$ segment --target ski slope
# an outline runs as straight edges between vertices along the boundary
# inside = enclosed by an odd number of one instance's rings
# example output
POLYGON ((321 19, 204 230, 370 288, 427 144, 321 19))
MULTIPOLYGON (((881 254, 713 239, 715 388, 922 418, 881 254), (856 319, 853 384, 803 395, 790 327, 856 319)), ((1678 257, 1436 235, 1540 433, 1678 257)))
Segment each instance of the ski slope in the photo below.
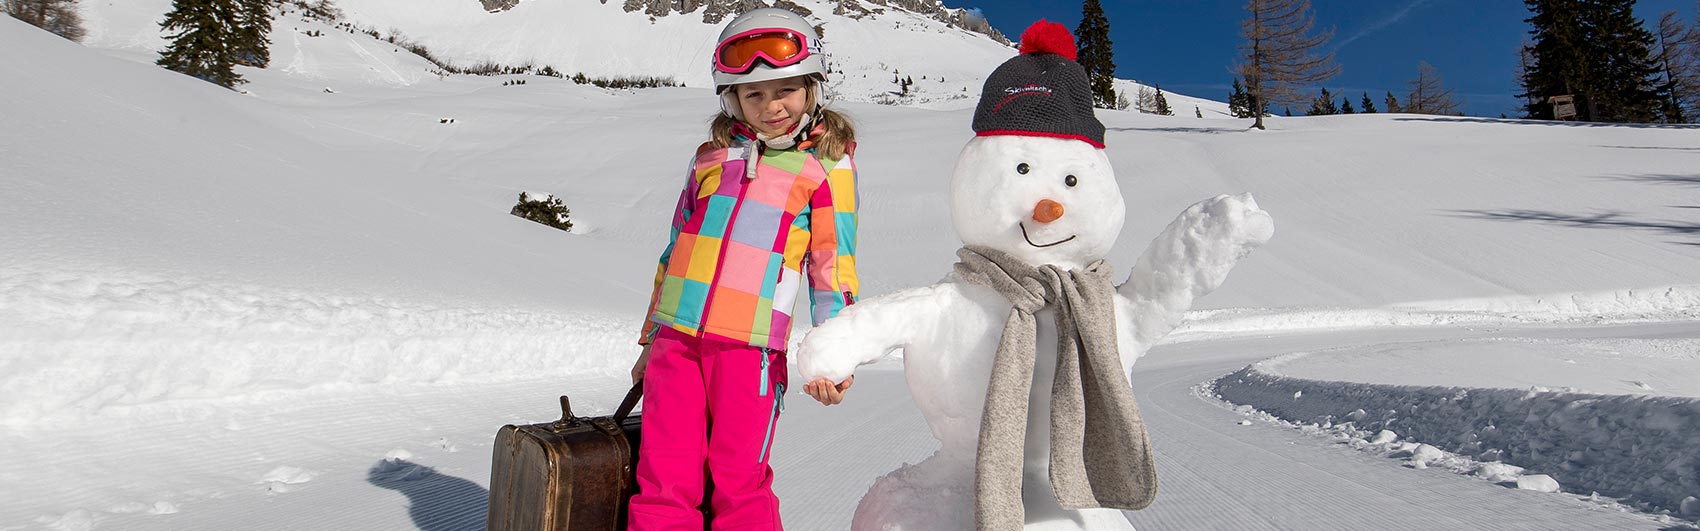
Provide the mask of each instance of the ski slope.
MULTIPOLYGON (((705 88, 607 91, 542 77, 398 77, 386 73, 428 67, 363 35, 281 39, 273 69, 242 71, 252 82, 239 94, 156 68, 136 48, 73 45, 0 17, 0 47, 33 52, 0 56, 0 227, 0 488, 0 529, 478 529, 492 433, 502 424, 556 417, 554 395, 568 393, 585 414, 611 411, 618 397, 683 166, 715 107, 705 88), (571 206, 575 232, 563 233, 507 215, 520 190, 557 193, 571 206)), ((1136 390, 1152 426, 1164 488, 1154 508, 1130 516, 1139 528, 1682 529, 1682 515, 1646 516, 1576 492, 1536 493, 1363 452, 1194 396, 1192 387, 1276 355, 1349 346, 1371 353, 1405 341, 1427 341, 1440 351, 1513 337, 1555 345, 1547 361, 1599 356, 1625 333, 1593 331, 1601 324, 1637 323, 1636 344, 1693 340, 1700 255, 1694 197, 1697 128, 1575 125, 1389 114, 1271 120, 1271 131, 1246 131, 1242 122, 1104 111, 1109 147, 1130 212, 1111 262, 1124 268, 1173 214, 1204 196, 1250 191, 1282 228, 1191 316, 1194 321, 1136 366, 1136 390)), ((949 167, 968 136, 969 111, 840 102, 859 121, 863 216, 859 259, 867 296, 936 281, 950 266, 956 243, 945 208, 949 167)), ((906 395, 896 362, 867 369, 848 404, 827 410, 794 395, 774 452, 784 517, 794 529, 841 529, 874 478, 930 454, 932 441, 906 395)), ((1402 365, 1425 385, 1570 388, 1627 393, 1607 370, 1560 381, 1534 363, 1470 372, 1479 360, 1441 357, 1402 365)), ((1365 382, 1387 369, 1372 357, 1326 377, 1365 382)), ((1672 375, 1700 374, 1691 357, 1648 364, 1672 375)), ((1645 382, 1657 393, 1680 393, 1679 383, 1645 382)))

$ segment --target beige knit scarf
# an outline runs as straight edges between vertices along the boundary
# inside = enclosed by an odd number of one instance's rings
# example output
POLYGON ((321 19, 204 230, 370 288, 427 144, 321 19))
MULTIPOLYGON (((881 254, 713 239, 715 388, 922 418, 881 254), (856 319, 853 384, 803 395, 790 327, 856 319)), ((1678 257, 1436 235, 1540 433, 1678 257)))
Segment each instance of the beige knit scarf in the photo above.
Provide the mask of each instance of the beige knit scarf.
POLYGON ((1101 259, 1080 270, 1064 270, 1054 265, 1032 266, 1002 251, 976 246, 960 248, 955 271, 966 280, 992 288, 1014 304, 1005 325, 991 375, 980 429, 976 468, 976 519, 979 530, 1010 530, 1023 528, 1022 476, 1024 444, 1036 352, 1036 312, 1049 306, 1055 309, 1058 344, 1057 372, 1052 388, 1050 477, 1056 499, 1066 509, 1098 508, 1141 509, 1149 505, 1156 495, 1156 471, 1145 427, 1119 358, 1115 329, 1115 291, 1109 278, 1110 268, 1101 259))

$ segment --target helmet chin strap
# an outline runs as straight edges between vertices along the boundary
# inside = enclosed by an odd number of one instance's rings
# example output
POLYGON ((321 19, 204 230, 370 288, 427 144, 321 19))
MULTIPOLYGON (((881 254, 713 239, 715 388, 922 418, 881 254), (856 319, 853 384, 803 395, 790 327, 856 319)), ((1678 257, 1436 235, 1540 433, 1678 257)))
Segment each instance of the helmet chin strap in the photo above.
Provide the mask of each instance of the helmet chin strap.
POLYGON ((770 148, 779 149, 788 149, 804 141, 808 138, 813 119, 811 115, 805 113, 792 128, 783 133, 771 137, 763 133, 757 132, 757 139, 770 148))

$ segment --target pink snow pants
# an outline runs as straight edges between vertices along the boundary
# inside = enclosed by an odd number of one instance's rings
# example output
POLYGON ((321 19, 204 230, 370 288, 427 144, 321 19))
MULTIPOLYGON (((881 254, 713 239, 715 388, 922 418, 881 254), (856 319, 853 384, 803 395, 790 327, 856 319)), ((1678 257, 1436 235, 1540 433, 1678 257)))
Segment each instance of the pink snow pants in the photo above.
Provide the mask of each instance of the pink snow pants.
POLYGON ((773 472, 767 462, 788 376, 784 352, 694 338, 669 328, 662 328, 652 343, 644 378, 643 423, 637 471, 638 493, 630 499, 629 529, 635 531, 702 531, 704 527, 700 506, 704 495, 705 473, 713 479, 711 529, 781 531, 777 498, 772 491, 773 472))

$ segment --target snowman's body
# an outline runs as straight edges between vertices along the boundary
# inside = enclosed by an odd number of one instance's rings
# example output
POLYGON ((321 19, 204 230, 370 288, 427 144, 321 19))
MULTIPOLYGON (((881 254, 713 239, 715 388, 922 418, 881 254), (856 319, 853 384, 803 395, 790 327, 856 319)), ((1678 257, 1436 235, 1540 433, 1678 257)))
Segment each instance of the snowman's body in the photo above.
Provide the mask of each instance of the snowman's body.
MULTIPOLYGON (((902 346, 905 375, 914 400, 941 445, 939 452, 914 468, 926 477, 895 481, 904 484, 872 488, 857 513, 853 529, 914 530, 972 530, 974 465, 979 427, 987 386, 1004 321, 1013 305, 988 287, 951 278, 939 284, 890 296, 891 305, 866 305, 870 313, 904 306, 939 311, 926 320, 906 319, 901 329, 908 333, 902 346), (950 507, 939 507, 937 493, 947 493, 950 507), (909 493, 909 489, 932 491, 933 495, 909 493), (943 526, 942 517, 953 523, 943 526), (878 505, 901 507, 870 508, 878 505)), ((1104 509, 1064 512, 1052 495, 1049 474, 1050 395, 1057 357, 1054 311, 1048 309, 1035 314, 1038 321, 1036 354, 1023 466, 1023 488, 1028 529, 1133 529, 1119 511, 1104 509)), ((1122 347, 1123 366, 1131 365, 1135 352, 1122 347)), ((920 313, 898 310, 889 314, 913 316, 920 313)), ((823 335, 821 341, 837 340, 823 335)))
MULTIPOLYGON (((842 382, 857 367, 901 348, 909 390, 941 446, 928 460, 895 471, 874 484, 858 509, 853 529, 960 531, 973 528, 975 459, 988 382, 1012 303, 994 290, 950 275, 939 283, 860 301, 807 335, 796 358, 806 381, 821 378, 842 382)), ((952 184, 953 224, 964 243, 1002 250, 1030 264, 1079 269, 1105 256, 1119 234, 1125 212, 1116 178, 1103 151, 1081 141, 1023 136, 986 136, 972 140, 959 158, 952 184), (1058 204, 1055 217, 1044 212, 1046 202, 1058 204)), ((1134 361, 1177 324, 1193 299, 1217 287, 1238 259, 1271 236, 1272 223, 1248 196, 1220 196, 1189 208, 1153 242, 1118 292, 1115 311, 1118 352, 1126 378, 1134 361)), ((1065 510, 1053 498, 1049 476, 1051 387, 1057 364, 1057 333, 1053 310, 1036 311, 1036 352, 1024 451, 1023 498, 1027 529, 1132 529, 1121 512, 1110 509, 1065 510)))

